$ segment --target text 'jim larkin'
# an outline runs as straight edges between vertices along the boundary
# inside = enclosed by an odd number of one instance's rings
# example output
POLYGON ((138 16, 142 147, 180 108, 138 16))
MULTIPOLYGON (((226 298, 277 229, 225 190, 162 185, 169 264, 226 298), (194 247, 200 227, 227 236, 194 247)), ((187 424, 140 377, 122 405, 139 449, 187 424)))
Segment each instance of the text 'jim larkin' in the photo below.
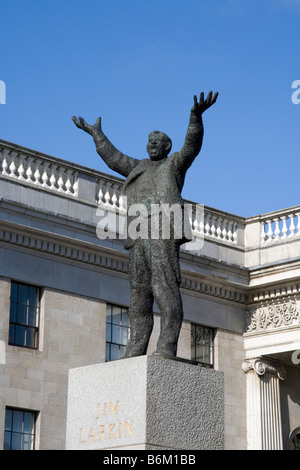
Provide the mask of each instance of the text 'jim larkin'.
POLYGON ((79 444, 93 443, 131 437, 133 434, 133 421, 128 422, 124 421, 118 422, 116 418, 119 413, 119 400, 115 404, 111 402, 97 405, 96 415, 94 419, 95 423, 88 427, 80 427, 79 434, 79 444), (111 417, 115 422, 103 424, 102 419, 106 419, 111 417))

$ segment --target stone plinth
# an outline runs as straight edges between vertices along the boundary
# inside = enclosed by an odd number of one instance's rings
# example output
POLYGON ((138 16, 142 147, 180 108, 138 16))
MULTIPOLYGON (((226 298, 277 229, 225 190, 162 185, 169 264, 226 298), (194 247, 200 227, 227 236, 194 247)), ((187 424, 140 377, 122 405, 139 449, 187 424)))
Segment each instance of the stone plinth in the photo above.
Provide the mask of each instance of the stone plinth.
POLYGON ((78 450, 119 449, 134 450, 173 450, 222 449, 224 438, 224 386, 223 373, 215 370, 204 368, 186 361, 171 359, 153 355, 136 357, 69 370, 69 382, 66 448, 78 450))

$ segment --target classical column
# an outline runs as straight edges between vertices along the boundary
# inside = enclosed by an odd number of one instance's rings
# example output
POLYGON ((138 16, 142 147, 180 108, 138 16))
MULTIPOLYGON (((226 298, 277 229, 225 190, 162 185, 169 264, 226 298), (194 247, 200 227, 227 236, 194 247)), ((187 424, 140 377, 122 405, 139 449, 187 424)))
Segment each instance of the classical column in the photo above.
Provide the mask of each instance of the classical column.
POLYGON ((280 398, 279 381, 285 379, 286 373, 284 368, 263 358, 246 360, 243 365, 244 372, 247 373, 247 437, 249 450, 281 450, 283 445, 282 442, 282 430, 281 415, 280 398))

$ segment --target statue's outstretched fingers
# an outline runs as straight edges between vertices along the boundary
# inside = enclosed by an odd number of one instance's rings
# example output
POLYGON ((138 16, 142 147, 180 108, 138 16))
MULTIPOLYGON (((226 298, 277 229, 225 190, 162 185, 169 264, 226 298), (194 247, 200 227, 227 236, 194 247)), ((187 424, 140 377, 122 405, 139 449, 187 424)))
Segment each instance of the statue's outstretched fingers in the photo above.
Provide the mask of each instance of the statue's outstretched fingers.
POLYGON ((77 127, 80 128, 81 128, 81 125, 76 117, 77 116, 72 116, 72 120, 77 127))

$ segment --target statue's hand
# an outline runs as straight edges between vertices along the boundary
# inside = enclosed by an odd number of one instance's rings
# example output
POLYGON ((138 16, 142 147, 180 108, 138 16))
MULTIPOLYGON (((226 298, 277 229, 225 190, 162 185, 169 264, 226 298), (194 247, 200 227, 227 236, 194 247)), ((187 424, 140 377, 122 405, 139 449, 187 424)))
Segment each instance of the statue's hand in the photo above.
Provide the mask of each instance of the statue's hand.
POLYGON ((74 116, 73 115, 72 119, 76 126, 81 129, 88 133, 94 137, 96 137, 100 135, 102 131, 101 126, 101 118, 99 117, 94 125, 91 125, 87 124, 85 120, 81 117, 78 118, 78 119, 74 116))
POLYGON ((195 94, 194 99, 194 105, 192 109, 192 112, 196 114, 197 116, 201 116, 203 113, 205 111, 210 107, 216 102, 218 96, 218 92, 216 92, 212 97, 212 92, 211 90, 208 94, 206 99, 204 101, 204 94, 205 93, 201 92, 199 102, 197 102, 197 98, 195 94))

